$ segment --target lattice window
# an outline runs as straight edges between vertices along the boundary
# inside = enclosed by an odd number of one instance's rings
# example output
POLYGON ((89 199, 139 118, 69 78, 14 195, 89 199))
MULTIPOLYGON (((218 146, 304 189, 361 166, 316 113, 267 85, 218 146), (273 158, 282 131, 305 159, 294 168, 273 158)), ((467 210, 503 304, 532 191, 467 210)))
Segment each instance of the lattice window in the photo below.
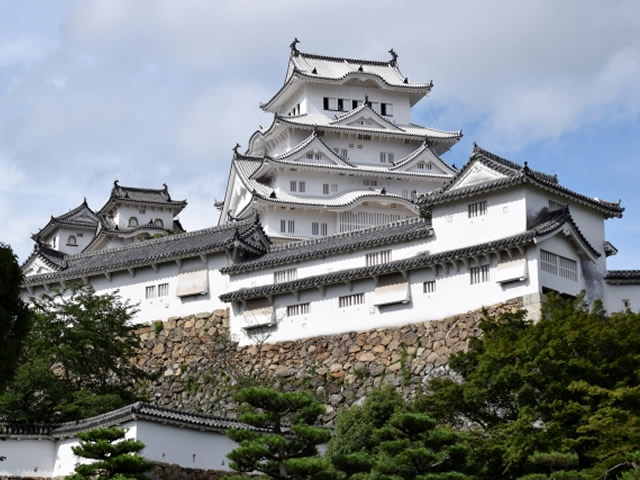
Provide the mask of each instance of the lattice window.
POLYGON ((351 307, 357 305, 364 304, 364 293, 355 294, 344 296, 339 297, 339 308, 351 307))
POLYGON ((468 205, 468 218, 472 218, 484 215, 486 215, 487 211, 487 201, 482 201, 480 202, 476 202, 468 205))
POLYGON ((274 283, 282 283, 297 280, 297 268, 292 268, 290 269, 282 270, 274 272, 274 283))
POLYGON ((470 283, 475 284, 487 282, 489 281, 489 265, 481 265, 479 266, 471 267, 470 272, 470 283))
POLYGON ((168 283, 158 284, 158 297, 164 296, 168 296, 169 292, 169 285, 168 283))
POLYGON ((366 254, 366 266, 370 266, 382 264, 387 263, 391 261, 391 250, 385 250, 383 251, 374 252, 366 254))
POLYGON ((436 289, 436 281, 434 280, 430 280, 432 281, 427 281, 423 282, 423 293, 435 293, 436 289))
POLYGON ((296 316, 307 314, 309 313, 310 308, 310 304, 308 303, 302 303, 304 304, 299 304, 287 306, 287 317, 296 316))
POLYGON ((147 286, 145 289, 145 298, 147 299, 151 299, 156 297, 156 286, 154 285, 150 286, 147 286))

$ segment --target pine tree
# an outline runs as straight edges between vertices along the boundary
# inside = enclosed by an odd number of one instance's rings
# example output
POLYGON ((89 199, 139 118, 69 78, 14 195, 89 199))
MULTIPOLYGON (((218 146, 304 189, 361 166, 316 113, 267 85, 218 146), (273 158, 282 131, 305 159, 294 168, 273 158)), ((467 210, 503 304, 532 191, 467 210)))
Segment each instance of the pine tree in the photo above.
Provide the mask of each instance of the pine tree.
POLYGON ((328 464, 318 453, 317 445, 328 442, 332 432, 314 425, 325 409, 309 394, 298 392, 278 392, 272 389, 259 387, 248 387, 239 391, 234 398, 241 404, 239 420, 255 428, 251 429, 235 429, 228 432, 229 437, 240 445, 227 455, 232 469, 243 474, 257 471, 275 480, 314 479, 325 479, 331 477, 328 464))
POLYGON ((153 466, 137 453, 145 447, 142 442, 125 438, 125 430, 118 428, 98 428, 82 433, 77 434, 81 441, 80 446, 72 448, 74 454, 80 457, 95 460, 93 463, 78 464, 73 475, 66 477, 66 480, 104 480, 117 478, 119 480, 151 480, 144 474, 153 466))

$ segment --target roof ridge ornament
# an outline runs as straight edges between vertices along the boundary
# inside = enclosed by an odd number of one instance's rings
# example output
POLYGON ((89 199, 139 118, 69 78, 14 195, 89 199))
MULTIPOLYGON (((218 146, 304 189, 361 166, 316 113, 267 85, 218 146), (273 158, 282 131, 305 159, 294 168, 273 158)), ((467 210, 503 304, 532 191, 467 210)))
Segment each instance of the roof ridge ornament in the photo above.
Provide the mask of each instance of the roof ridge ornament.
POLYGON ((398 55, 394 50, 392 47, 388 52, 391 56, 392 58, 390 62, 389 61, 390 65, 395 66, 393 67, 397 66, 397 61, 398 55))
POLYGON ((291 54, 293 56, 299 56, 300 52, 297 48, 297 44, 301 42, 296 38, 298 37, 294 37, 294 39, 292 43, 290 44, 291 54))
POLYGON ((233 157, 233 158, 237 158, 239 156, 239 152, 238 151, 240 147, 240 144, 238 143, 236 143, 232 150, 234 154, 233 157))

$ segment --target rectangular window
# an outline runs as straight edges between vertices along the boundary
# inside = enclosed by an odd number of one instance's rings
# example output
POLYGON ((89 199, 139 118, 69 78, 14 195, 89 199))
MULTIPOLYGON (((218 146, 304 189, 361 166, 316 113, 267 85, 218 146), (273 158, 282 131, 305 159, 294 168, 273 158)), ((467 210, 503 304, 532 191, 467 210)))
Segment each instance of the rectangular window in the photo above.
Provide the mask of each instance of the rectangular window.
POLYGON ((314 158, 314 154, 310 152, 311 153, 307 153, 306 156, 306 158, 312 160, 314 158))
POLYGON ((563 209, 566 206, 563 204, 559 203, 552 200, 549 200, 549 211, 554 211, 563 209))
POLYGON ((352 109, 354 109, 358 107, 360 103, 356 100, 352 100, 352 109))
POLYGON ((393 109, 392 104, 388 103, 381 103, 381 115, 386 116, 393 116, 393 109))
POLYGON ((340 154, 345 160, 348 159, 348 150, 346 148, 342 148, 340 154))
POLYGON ((323 105, 325 110, 337 110, 337 100, 336 98, 324 97, 323 101, 323 105))
POLYGON ((358 134, 357 137, 358 140, 362 140, 369 141, 371 140, 371 135, 367 134, 358 134))
POLYGON ((322 158, 322 154, 318 153, 314 155, 315 160, 321 160, 322 158))
POLYGON ((138 210, 139 214, 145 214, 146 212, 146 207, 139 207, 138 210))
POLYGON ((151 299, 156 297, 156 286, 154 285, 152 286, 147 286, 145 289, 145 298, 147 299, 151 299))
POLYGON ((336 193, 338 190, 338 185, 336 184, 331 184, 331 191, 332 193, 336 193))
POLYGON ((427 281, 423 282, 423 293, 434 293, 436 290, 436 281, 434 280, 430 280, 432 281, 427 281))
POLYGON ((290 191, 292 192, 296 192, 297 190, 297 182, 295 180, 291 180, 293 181, 290 181, 290 191))
POLYGON ((338 100, 337 98, 337 110, 342 111, 346 110, 345 109, 345 105, 348 101, 344 99, 339 98, 338 100))
POLYGON ((366 186, 377 186, 377 180, 371 179, 364 179, 363 181, 363 185, 366 186))
POLYGON ((339 297, 339 308, 343 308, 363 304, 364 302, 364 293, 358 293, 360 294, 355 294, 344 296, 339 297))
POLYGON ((386 163, 387 161, 387 156, 386 152, 380 152, 380 163, 386 163))
POLYGON ((366 261, 366 266, 370 266, 383 264, 391 261, 391 250, 382 251, 370 253, 365 255, 366 261))
POLYGON ((287 223, 287 227, 288 233, 295 233, 295 221, 293 220, 289 220, 287 223))
POLYGON ((470 283, 475 284, 487 282, 489 281, 489 265, 481 265, 479 266, 471 267, 470 272, 470 283))
POLYGON ((167 296, 168 296, 169 292, 169 285, 168 283, 158 284, 158 297, 167 296))
POLYGON ((321 235, 326 236, 327 234, 328 228, 328 224, 326 223, 316 222, 312 222, 312 235, 316 236, 321 235))
POLYGON ((377 102, 371 102, 370 101, 371 109, 377 113, 380 113, 380 104, 377 102))
POLYGON ((282 283, 297 280, 297 268, 292 268, 290 269, 282 270, 274 272, 274 283, 282 283))
POLYGON ((280 232, 282 233, 286 233, 286 220, 280 220, 280 232))
POLYGON ((323 184, 323 194, 325 195, 329 195, 329 188, 330 188, 329 184, 323 184))
POLYGON ((305 303, 303 304, 299 304, 287 306, 287 317, 296 316, 307 314, 309 313, 309 308, 310 304, 309 303, 305 303))
POLYGON ((472 218, 484 215, 486 215, 487 211, 487 201, 482 201, 480 202, 476 202, 468 205, 468 218, 472 218))
POLYGON ((302 193, 304 193, 306 189, 306 185, 305 181, 302 181, 298 182, 298 191, 302 193))
POLYGON ((541 270, 571 280, 576 281, 578 280, 577 261, 543 250, 540 251, 541 257, 541 270))

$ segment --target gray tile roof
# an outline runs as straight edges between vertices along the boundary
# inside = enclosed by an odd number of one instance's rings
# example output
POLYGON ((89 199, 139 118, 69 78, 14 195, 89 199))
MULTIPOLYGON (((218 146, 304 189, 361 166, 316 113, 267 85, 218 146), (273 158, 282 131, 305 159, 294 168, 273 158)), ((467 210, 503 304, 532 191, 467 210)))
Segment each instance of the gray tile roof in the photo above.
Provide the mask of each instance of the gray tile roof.
POLYGON ((222 273, 234 274, 277 266, 315 258, 401 242, 432 236, 432 229, 429 223, 419 218, 415 218, 385 225, 334 235, 277 246, 272 246, 268 253, 254 260, 227 266, 221 269, 222 273))
POLYGON ((55 226, 63 226, 76 229, 89 230, 95 230, 98 222, 95 218, 77 219, 73 219, 72 217, 79 213, 84 209, 86 209, 95 217, 95 212, 89 207, 85 198, 81 204, 67 212, 56 217, 52 216, 47 224, 30 237, 35 241, 36 241, 43 236, 48 229, 55 226))
POLYGON ((114 426, 137 419, 207 431, 216 431, 223 432, 230 429, 246 429, 253 428, 234 419, 163 407, 141 402, 137 403, 97 416, 75 422, 70 422, 59 424, 36 424, 24 425, 0 424, 0 435, 27 436, 46 436, 54 438, 61 438, 73 436, 79 432, 86 431, 94 428, 114 426))
POLYGON ((539 220, 539 223, 522 233, 482 244, 451 250, 429 255, 420 255, 410 258, 379 265, 350 269, 298 279, 293 281, 241 289, 223 294, 219 298, 225 302, 229 302, 262 297, 334 284, 390 273, 421 268, 426 266, 435 265, 454 260, 512 248, 525 245, 532 242, 534 238, 554 232, 567 222, 573 222, 567 208, 552 212, 549 212, 539 220))
POLYGON ((610 270, 606 272, 603 278, 607 283, 616 284, 640 284, 640 270, 610 270))
POLYGON ((115 204, 122 202, 128 202, 146 205, 160 205, 174 207, 176 211, 181 211, 187 204, 186 200, 173 200, 169 194, 167 185, 165 183, 162 189, 149 189, 133 187, 120 186, 117 179, 114 183, 110 196, 108 200, 98 213, 104 213, 115 204))
POLYGON ((24 285, 29 286, 81 278, 89 275, 115 271, 149 265, 153 263, 167 262, 195 255, 209 253, 223 250, 234 245, 243 245, 248 249, 264 253, 268 247, 255 244, 250 238, 258 231, 264 237, 262 226, 252 217, 247 220, 192 232, 159 238, 111 249, 102 250, 95 252, 66 256, 63 269, 59 272, 30 276, 25 279, 24 285))
POLYGON ((469 197, 517 185, 531 184, 599 210, 609 217, 621 217, 624 210, 619 203, 609 202, 587 196, 573 191, 559 184, 556 176, 553 176, 529 169, 527 162, 522 166, 493 154, 475 145, 472 155, 467 163, 453 179, 441 189, 420 196, 417 201, 420 206, 427 207, 462 198, 469 197), (462 177, 475 162, 480 162, 507 176, 503 178, 467 187, 451 189, 458 179, 462 177))

